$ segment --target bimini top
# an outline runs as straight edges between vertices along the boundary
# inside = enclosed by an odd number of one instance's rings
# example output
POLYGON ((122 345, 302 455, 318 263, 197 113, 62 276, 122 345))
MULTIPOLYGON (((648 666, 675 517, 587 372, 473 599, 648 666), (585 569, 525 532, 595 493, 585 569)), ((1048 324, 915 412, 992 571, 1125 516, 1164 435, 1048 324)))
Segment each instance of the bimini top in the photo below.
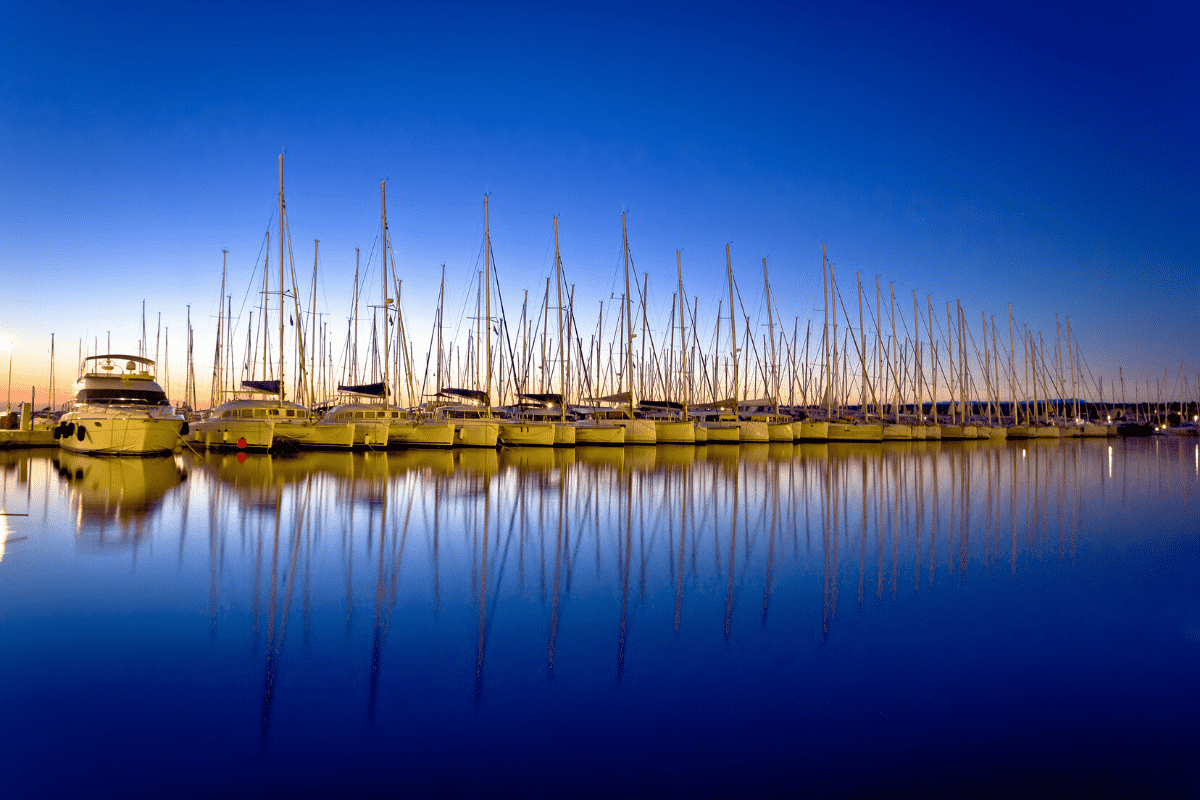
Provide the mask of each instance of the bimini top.
POLYGON ((125 354, 104 354, 84 357, 80 377, 117 378, 136 378, 144 380, 151 380, 150 372, 148 368, 154 366, 155 361, 143 357, 125 354))

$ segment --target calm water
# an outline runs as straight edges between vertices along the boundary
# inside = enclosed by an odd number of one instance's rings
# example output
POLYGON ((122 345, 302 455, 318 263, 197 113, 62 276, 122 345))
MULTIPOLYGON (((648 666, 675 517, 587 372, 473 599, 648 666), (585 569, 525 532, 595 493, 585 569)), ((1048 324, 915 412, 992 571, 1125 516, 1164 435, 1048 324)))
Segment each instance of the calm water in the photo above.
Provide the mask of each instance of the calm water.
POLYGON ((3 452, 3 510, 0 552, 0 796, 81 796, 729 796, 733 795, 1200 796, 1200 451, 1194 438, 989 444, 808 445, 339 455, 101 459, 51 452, 3 452))

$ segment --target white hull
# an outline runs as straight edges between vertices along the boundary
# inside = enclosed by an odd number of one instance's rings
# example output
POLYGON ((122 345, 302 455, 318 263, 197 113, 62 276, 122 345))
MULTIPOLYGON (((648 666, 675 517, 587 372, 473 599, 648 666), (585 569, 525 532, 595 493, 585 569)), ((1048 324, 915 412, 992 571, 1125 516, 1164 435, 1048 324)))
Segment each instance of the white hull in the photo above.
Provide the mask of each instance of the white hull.
POLYGON ((793 424, 795 438, 801 441, 824 441, 828 440, 829 427, 830 423, 826 421, 804 421, 793 424))
POLYGON ((498 421, 486 419, 453 419, 452 423, 455 429, 453 443, 457 447, 477 447, 494 448, 498 446, 499 431, 500 425, 498 421))
POLYGON ((694 444, 696 440, 695 425, 691 420, 654 420, 657 444, 694 444))
POLYGON ((625 445, 653 445, 657 443, 656 427, 654 420, 642 419, 619 419, 611 421, 625 429, 625 445))
POLYGON ((706 444, 738 444, 741 440, 741 430, 734 422, 723 423, 702 423, 697 427, 703 427, 706 432, 706 444))
POLYGON ((300 450, 321 449, 349 450, 353 448, 355 441, 355 423, 331 423, 299 421, 281 421, 275 423, 274 434, 275 444, 295 448, 300 450))
POLYGON ((501 446, 510 447, 550 447, 554 446, 555 432, 553 424, 537 422, 511 422, 505 421, 499 423, 498 442, 501 446))
POLYGON ((735 423, 739 429, 739 441, 747 443, 768 443, 770 440, 769 436, 768 423, 757 421, 740 420, 735 423))
POLYGON ((852 423, 829 422, 828 427, 828 441, 871 442, 879 442, 883 440, 883 426, 879 424, 867 423, 863 424, 852 423))
POLYGON ((594 445, 609 446, 622 446, 625 442, 625 427, 608 423, 600 424, 590 421, 575 423, 575 441, 577 446, 590 446, 594 445))
POLYGON ((388 446, 402 448, 451 448, 455 442, 455 424, 449 421, 420 420, 422 421, 394 422, 388 426, 388 446))
POLYGON ((565 422, 552 423, 554 427, 554 446, 559 447, 574 447, 576 444, 576 437, 577 433, 575 425, 565 422))
POLYGON ((794 432, 792 423, 774 423, 768 423, 768 435, 769 441, 773 443, 784 442, 791 443, 794 439, 794 432))
POLYGON ((208 419, 198 422, 192 423, 189 438, 191 442, 206 449, 226 449, 269 450, 273 444, 274 438, 274 420, 240 419, 208 419))
POLYGON ((183 421, 177 418, 130 417, 118 416, 94 416, 81 412, 71 412, 63 416, 62 421, 75 426, 74 432, 58 440, 60 447, 71 452, 90 454, 125 455, 145 455, 171 452, 180 442, 180 432, 183 421))

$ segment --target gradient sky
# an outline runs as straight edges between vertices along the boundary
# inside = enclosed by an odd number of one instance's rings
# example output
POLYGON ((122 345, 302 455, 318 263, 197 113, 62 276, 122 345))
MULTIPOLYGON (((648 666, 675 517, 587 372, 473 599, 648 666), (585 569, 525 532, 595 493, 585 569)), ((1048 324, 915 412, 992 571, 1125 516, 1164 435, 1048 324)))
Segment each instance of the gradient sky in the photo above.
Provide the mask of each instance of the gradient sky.
POLYGON ((762 311, 761 258, 766 257, 783 319, 820 322, 822 242, 849 299, 856 270, 869 285, 894 283, 908 321, 914 289, 941 309, 960 298, 976 328, 983 310, 1006 332, 1009 301, 1017 322, 1054 337, 1054 313, 1068 318, 1093 374, 1174 382, 1182 368, 1194 393, 1200 365, 1193 339, 1200 286, 1200 102, 1200 7, 1193 3, 702 4, 51 3, 11 1, 0 6, 0 338, 13 338, 13 400, 46 397, 50 335, 56 336, 59 402, 76 374, 79 341, 111 338, 114 352, 136 352, 144 299, 152 350, 158 314, 169 331, 172 397, 182 390, 185 314, 190 303, 200 378, 210 370, 223 248, 236 312, 255 303, 251 280, 276 203, 276 156, 285 151, 285 188, 295 264, 307 276, 314 239, 321 239, 318 308, 339 329, 349 314, 355 246, 378 267, 379 181, 387 178, 389 220, 409 329, 421 354, 428 340, 440 266, 446 264, 448 337, 462 318, 480 261, 484 193, 490 194, 493 245, 510 319, 528 287, 535 303, 553 264, 552 216, 559 215, 563 259, 583 331, 594 329, 598 302, 622 293, 620 212, 627 211, 634 264, 650 275, 651 319, 665 319, 675 285, 675 250, 682 249, 686 291, 699 299, 706 329, 725 290, 724 245, 729 242, 747 310, 762 311))

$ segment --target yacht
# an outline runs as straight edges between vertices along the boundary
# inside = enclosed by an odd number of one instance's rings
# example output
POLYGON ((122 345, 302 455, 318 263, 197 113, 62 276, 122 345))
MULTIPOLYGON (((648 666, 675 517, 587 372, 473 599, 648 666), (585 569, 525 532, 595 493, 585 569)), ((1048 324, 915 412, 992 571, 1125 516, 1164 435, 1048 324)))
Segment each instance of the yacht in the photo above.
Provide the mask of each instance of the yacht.
POLYGON ((75 397, 70 409, 63 414, 54 432, 61 448, 72 452, 117 455, 147 455, 171 452, 187 432, 187 423, 170 405, 164 392, 150 371, 154 361, 142 357, 122 354, 106 354, 86 357, 74 389, 75 397))

